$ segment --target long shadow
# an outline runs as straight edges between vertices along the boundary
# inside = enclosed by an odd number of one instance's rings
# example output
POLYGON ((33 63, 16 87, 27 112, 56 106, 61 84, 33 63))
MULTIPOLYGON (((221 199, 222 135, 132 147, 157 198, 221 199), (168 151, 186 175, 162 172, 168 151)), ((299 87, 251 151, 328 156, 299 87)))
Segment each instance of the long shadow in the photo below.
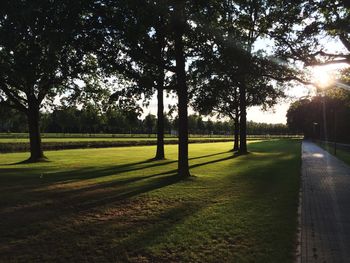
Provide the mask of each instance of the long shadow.
MULTIPOLYGON (((168 160, 156 161, 152 159, 148 159, 143 161, 118 165, 100 169, 91 167, 58 172, 43 171, 42 169, 36 169, 28 167, 20 168, 0 168, 0 174, 4 174, 8 173, 10 175, 0 175, 0 182, 4 182, 3 186, 8 187, 11 183, 21 181, 22 185, 20 186, 9 187, 17 190, 27 188, 33 185, 42 187, 54 183, 58 183, 62 184, 67 183, 71 183, 82 179, 87 180, 105 176, 121 174, 126 172, 137 171, 144 169, 165 165, 177 162, 177 160, 168 160), (142 164, 149 164, 141 167, 134 167, 142 164), (19 177, 18 174, 24 174, 19 177), (34 174, 36 177, 32 178, 34 174), (22 184, 25 183, 25 186, 22 184)), ((189 158, 189 160, 193 160, 225 154, 225 152, 218 153, 189 158)), ((130 182, 134 181, 132 178, 130 182)))
MULTIPOLYGON (((55 176, 61 177, 60 173, 66 175, 64 174, 75 172, 75 176, 68 178, 70 179, 67 183, 71 183, 75 181, 79 181, 82 177, 84 180, 88 179, 92 179, 98 177, 102 177, 121 174, 127 172, 140 170, 154 167, 169 164, 177 161, 163 161, 162 163, 156 162, 151 165, 136 168, 131 166, 131 164, 127 165, 123 165, 116 167, 111 167, 104 169, 98 169, 96 170, 88 168, 83 170, 56 173, 55 176), (117 170, 119 167, 128 167, 128 169, 117 170)), ((105 183, 101 183, 90 186, 84 187, 77 189, 64 189, 60 191, 54 191, 63 194, 74 194, 97 190, 97 189, 121 186, 132 183, 152 178, 158 176, 168 175, 177 173, 177 169, 173 169, 165 172, 144 176, 136 176, 131 178, 123 179, 118 179, 105 183)), ((236 154, 228 157, 194 165, 190 165, 190 168, 193 168, 208 164, 214 163, 227 160, 239 156, 236 154)), ((227 153, 227 152, 218 153, 191 158, 190 160, 198 159, 208 157, 215 156, 227 153)), ((135 163, 136 165, 151 162, 151 160, 147 160, 147 161, 135 163)), ((40 184, 41 188, 46 185, 40 184)), ((64 184, 65 182, 60 182, 60 184, 64 184)), ((46 192, 45 190, 40 192, 46 192)), ((47 184, 51 184, 51 182, 47 184)))
MULTIPOLYGON (((179 176, 175 176, 177 173, 177 169, 167 171, 146 176, 140 176, 124 179, 115 179, 106 183, 99 183, 94 185, 76 189, 50 190, 45 189, 40 191, 29 187, 29 191, 35 191, 36 195, 41 194, 54 199, 70 199, 71 195, 76 197, 82 194, 91 192, 88 199, 98 199, 98 195, 106 196, 106 193, 93 193, 93 191, 101 189, 120 187, 121 186, 152 178, 151 182, 147 182, 146 185, 152 184, 152 182, 164 182, 164 178, 154 179, 156 177, 166 176, 165 179, 172 175, 176 180, 180 180, 179 176), (59 196, 65 196, 62 198, 59 196)), ((175 162, 176 161, 156 162, 146 166, 136 168, 131 166, 133 165, 142 164, 150 162, 149 160, 140 162, 112 167, 105 169, 99 169, 95 170, 87 169, 83 171, 78 170, 78 176, 76 173, 73 177, 69 177, 77 180, 81 178, 85 179, 119 174, 125 172, 134 171, 167 164, 175 162), (119 167, 128 168, 117 171, 116 171, 119 167), (94 176, 90 176, 92 172, 94 176)), ((192 165, 189 168, 193 168, 209 164, 211 164, 235 158, 236 156, 232 155, 227 157, 192 165)), ((117 196, 122 197, 127 197, 131 193, 121 195, 117 192, 117 196)), ((71 172, 63 172, 55 175, 59 177, 63 174, 71 172)), ((209 156, 216 156, 224 153, 216 153, 209 156)), ((138 190, 133 189, 132 193, 138 193, 138 190)), ((38 186, 40 187, 46 186, 42 184, 38 186)), ((163 184, 157 184, 157 187, 161 186, 163 184)), ((47 182, 47 184, 53 183, 50 178, 51 182, 47 182)), ((152 190, 152 187, 148 189, 152 190)), ((21 194, 25 194, 22 191, 21 194)))
POLYGON ((193 160, 200 159, 204 158, 209 157, 220 155, 227 153, 228 153, 228 151, 225 151, 217 153, 213 154, 203 155, 197 157, 193 157, 189 158, 189 160, 193 160))
POLYGON ((163 175, 167 175, 176 173, 176 170, 172 171, 169 171, 165 173, 161 173, 143 176, 136 176, 131 178, 123 179, 117 179, 104 183, 100 183, 83 187, 76 189, 64 189, 61 191, 56 191, 56 193, 58 192, 61 194, 78 194, 80 193, 92 191, 104 188, 108 188, 124 186, 125 185, 135 183, 144 180, 150 179, 159 176, 163 175))
POLYGON ((50 171, 44 173, 42 170, 36 169, 35 170, 28 168, 16 168, 15 172, 11 169, 6 169, 0 168, 0 173, 8 171, 12 173, 19 172, 24 174, 28 172, 32 174, 37 173, 35 178, 32 176, 25 176, 15 177, 10 175, 4 176, 0 176, 0 180, 6 182, 10 181, 13 184, 19 181, 23 182, 23 178, 26 183, 25 185, 10 187, 7 183, 7 188, 13 188, 19 190, 27 189, 35 186, 36 188, 40 187, 44 187, 46 185, 50 185, 53 183, 58 183, 62 184, 75 182, 76 181, 92 179, 106 176, 122 174, 123 173, 134 171, 170 164, 176 162, 175 160, 164 161, 160 162, 155 162, 151 160, 147 160, 139 162, 131 163, 113 166, 110 166, 106 168, 96 168, 90 167, 81 169, 77 169, 65 171, 55 172, 51 173, 50 171), (137 167, 138 165, 148 164, 143 166, 137 167), (40 177, 37 175, 39 174, 43 175, 40 177))
MULTIPOLYGON (((26 178, 33 179, 30 175, 41 173, 45 174, 46 173, 50 173, 50 179, 54 179, 54 175, 58 176, 58 177, 65 174, 70 173, 78 174, 78 172, 86 169, 78 169, 66 171, 51 173, 50 172, 51 168, 47 171, 44 170, 39 168, 26 167, 23 167, 19 168, 0 168, 0 178, 1 180, 6 179, 6 180, 10 179, 19 179, 26 178), (6 173, 10 174, 14 174, 17 176, 5 176, 2 174, 7 174, 6 173), (18 176, 18 174, 23 174, 22 176, 18 176)), ((120 165, 112 166, 115 169, 121 169, 130 167, 149 163, 154 162, 150 159, 149 159, 138 162, 129 163, 120 165)), ((92 170, 91 166, 90 168, 85 168, 92 170)), ((8 164, 9 166, 15 164, 8 164)))
POLYGON ((223 158, 217 159, 210 161, 196 164, 190 165, 190 168, 194 168, 202 166, 211 164, 220 162, 236 158, 242 155, 239 154, 234 154, 223 158))
MULTIPOLYGON (((128 239, 124 240, 117 248, 118 251, 128 251, 128 255, 132 257, 136 257, 141 254, 145 253, 146 247, 156 243, 158 238, 165 235, 169 234, 175 227, 180 225, 184 223, 188 217, 192 216, 200 211, 209 205, 205 202, 201 203, 190 203, 186 202, 184 203, 180 203, 178 206, 168 209, 161 214, 157 217, 149 220, 146 231, 138 231, 137 234, 128 239)), ((118 255, 119 260, 123 260, 128 261, 128 258, 123 258, 124 255, 118 255)), ((162 262, 170 261, 169 258, 162 260, 162 262)), ((102 225, 102 227, 108 229, 108 225, 102 225)), ((160 262, 158 257, 154 262, 160 262)), ((127 229, 123 229, 122 232, 128 231, 127 229)), ((140 227, 136 224, 135 228, 140 227)), ((116 258, 113 258, 112 261, 115 261, 116 258)), ((179 258, 176 258, 176 261, 179 261, 179 258)), ((150 258, 152 262, 154 261, 150 258)))
MULTIPOLYGON (((119 262, 124 259, 120 252, 126 249, 132 252, 142 252, 146 245, 151 243, 162 233, 166 233, 171 230, 173 226, 184 221, 189 216, 198 211, 208 204, 204 202, 199 203, 188 202, 178 204, 174 207, 167 208, 165 211, 156 216, 149 215, 147 220, 140 221, 137 219, 130 224, 120 223, 120 217, 116 216, 106 221, 97 220, 89 221, 81 221, 81 225, 73 229, 82 234, 90 233, 90 241, 95 242, 94 231, 100 229, 104 236, 104 245, 100 247, 108 257, 115 257, 109 260, 119 262), (109 244, 112 239, 119 238, 118 233, 127 233, 130 231, 137 231, 135 235, 119 244, 111 250, 109 244), (140 231, 140 227, 142 228, 147 227, 146 231, 140 231), (117 232, 116 229, 116 221, 119 223, 117 232), (113 236, 107 234, 113 232, 113 236), (108 228, 113 226, 113 230, 108 228), (114 251, 119 255, 114 255, 114 251)), ((19 221, 11 223, 14 224, 0 226, 0 231, 2 228, 9 229, 18 224, 29 238, 24 240, 23 244, 31 248, 31 236, 35 237, 44 242, 48 238, 56 236, 66 230, 60 227, 71 220, 82 220, 86 214, 89 215, 95 211, 90 209, 106 205, 115 209, 121 208, 128 209, 123 202, 118 205, 114 205, 115 202, 122 201, 144 193, 174 184, 182 180, 175 174, 156 180, 140 188, 131 189, 120 194, 110 195, 98 200, 91 200, 81 203, 77 200, 77 204, 74 209, 66 208, 57 212, 60 214, 51 214, 47 216, 42 214, 38 214, 37 218, 23 219, 26 223, 21 225, 19 221), (47 226, 44 225, 38 229, 34 225, 32 228, 31 224, 35 224, 40 220, 50 224, 47 226), (54 228, 48 233, 48 227, 54 228), (57 230, 54 226, 58 226, 57 230)), ((19 239, 24 239, 20 231, 18 235, 14 234, 7 235, 0 237, 1 243, 6 244, 8 240, 19 239)), ((15 253, 16 247, 11 247, 11 253, 15 253)), ((69 245, 72 240, 68 239, 64 241, 69 245)), ((124 262, 128 262, 127 257, 124 262)), ((40 209, 36 212, 40 213, 40 209)))
MULTIPOLYGON (((234 154, 234 155, 218 159, 206 162, 190 165, 189 166, 190 169, 202 166, 207 165, 224 161, 236 158, 241 156, 243 155, 238 154, 234 154)), ((177 169, 172 169, 174 170, 171 170, 156 174, 153 176, 169 175, 167 174, 177 173, 177 169)), ((226 151, 225 153, 227 153, 226 151)))
MULTIPOLYGON (((93 198, 88 200, 90 201, 83 203, 79 203, 79 208, 83 210, 90 209, 95 207, 113 203, 119 201, 127 199, 161 188, 174 184, 183 180, 183 179, 175 174, 171 174, 168 176, 156 178, 145 184, 141 186, 136 186, 128 190, 121 193, 117 193, 113 195, 109 195, 103 198, 97 199, 93 198)), ((158 175, 154 175, 149 177, 154 177, 158 175)))
MULTIPOLYGON (((47 190, 49 189, 38 190, 38 188, 42 188, 46 185, 50 185, 54 182, 62 182, 62 175, 76 173, 72 176, 70 176, 69 181, 62 183, 68 183, 85 179, 83 180, 99 177, 115 175, 123 173, 123 172, 136 171, 143 169, 150 168, 175 162, 177 161, 153 162, 150 160, 143 161, 130 164, 126 164, 110 167, 103 169, 94 169, 88 168, 83 170, 56 173, 54 178, 49 178, 49 182, 42 183, 33 185, 36 187, 31 185, 16 187, 19 195, 28 195, 29 199, 25 199, 28 205, 33 197, 35 201, 40 196, 54 200, 69 200, 73 196, 81 200, 78 196, 82 194, 82 199, 86 198, 87 195, 89 199, 95 199, 99 200, 99 196, 106 196, 108 191, 98 191, 101 189, 105 190, 109 188, 114 191, 122 186, 148 179, 154 179, 146 183, 148 185, 153 182, 163 182, 164 178, 155 179, 153 177, 174 176, 178 173, 176 169, 146 176, 137 176, 130 178, 123 179, 119 178, 113 180, 106 183, 100 183, 85 187, 81 187, 77 189, 56 189, 47 190), (134 165, 145 164, 152 162, 152 164, 141 167, 133 167, 134 165), (30 196, 30 192, 35 192, 34 197, 30 196)), ((197 164, 191 165, 190 168, 193 168, 201 166, 231 159, 237 156, 231 156, 223 158, 197 164)), ((119 198, 128 197, 131 193, 121 195, 118 193, 119 198)), ((227 152, 223 152, 221 153, 212 154, 207 156, 216 156, 227 152)), ((139 190, 135 189, 131 192, 137 194, 139 190)), ((204 156, 200 156, 192 159, 197 159, 204 158, 204 156)), ((25 206, 18 210, 26 210, 25 206)), ((180 180, 177 175, 175 180, 180 180)), ((33 209, 29 205, 28 210, 33 209)), ((152 187, 148 189, 152 190, 152 187)), ((112 198, 103 198, 108 199, 112 198)))

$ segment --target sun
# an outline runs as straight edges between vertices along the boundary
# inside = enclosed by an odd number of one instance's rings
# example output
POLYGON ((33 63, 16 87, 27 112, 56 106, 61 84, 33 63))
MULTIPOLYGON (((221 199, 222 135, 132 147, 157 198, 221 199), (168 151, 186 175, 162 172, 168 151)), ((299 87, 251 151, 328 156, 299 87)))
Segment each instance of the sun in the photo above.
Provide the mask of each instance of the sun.
POLYGON ((312 82, 315 83, 316 86, 322 88, 326 88, 332 85, 334 81, 334 73, 332 69, 328 67, 324 66, 324 67, 319 66, 321 67, 314 67, 312 70, 312 82))

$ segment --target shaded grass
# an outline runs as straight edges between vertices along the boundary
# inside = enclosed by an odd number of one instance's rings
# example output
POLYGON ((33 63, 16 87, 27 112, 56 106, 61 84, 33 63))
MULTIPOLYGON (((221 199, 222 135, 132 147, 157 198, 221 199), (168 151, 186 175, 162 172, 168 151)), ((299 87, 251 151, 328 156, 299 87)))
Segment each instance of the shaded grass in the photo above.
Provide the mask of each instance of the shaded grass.
POLYGON ((176 174, 176 146, 166 146, 168 160, 152 162, 155 146, 142 147, 77 150, 46 152, 52 163, 12 165, 28 156, 24 153, 0 155, 0 261, 15 261, 119 262, 292 262, 295 240, 297 203, 300 169, 300 142, 295 140, 278 140, 249 143, 251 154, 238 157, 229 152, 232 143, 190 144, 190 164, 193 177, 186 180, 179 180, 176 174))
MULTIPOLYGON (((348 150, 342 149, 341 150, 341 146, 338 146, 337 149, 336 153, 336 157, 338 158, 347 164, 350 165, 350 153, 348 150)), ((332 143, 318 143, 319 146, 333 155, 335 154, 334 149, 334 144, 332 143)))

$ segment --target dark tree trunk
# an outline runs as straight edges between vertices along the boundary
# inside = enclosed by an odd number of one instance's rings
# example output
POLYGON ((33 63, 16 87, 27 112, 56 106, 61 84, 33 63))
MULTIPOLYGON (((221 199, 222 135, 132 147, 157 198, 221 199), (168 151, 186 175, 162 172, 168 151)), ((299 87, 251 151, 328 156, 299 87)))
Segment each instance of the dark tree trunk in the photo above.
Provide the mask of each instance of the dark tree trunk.
POLYGON ((29 106, 28 113, 27 111, 28 125, 29 130, 30 148, 30 158, 26 161, 31 162, 38 162, 46 160, 46 158, 44 155, 42 147, 40 130, 39 119, 39 107, 35 106, 29 106))
MULTIPOLYGON (((164 146, 164 99, 163 94, 165 77, 164 68, 159 69, 159 73, 157 81, 157 109, 158 107, 157 114, 157 147, 155 159, 157 160, 161 160, 165 159, 164 146)), ((164 17, 160 16, 158 25, 156 29, 157 31, 158 59, 160 64, 164 64, 164 59, 163 54, 165 46, 165 40, 164 29, 163 18, 164 17)))
POLYGON ((157 100, 158 106, 157 104, 158 109, 157 118, 157 147, 155 159, 160 160, 164 159, 165 158, 164 147, 164 104, 163 91, 164 75, 162 83, 158 83, 157 88, 157 100))
POLYGON ((178 128, 179 136, 178 159, 178 170, 179 176, 184 177, 190 176, 188 160, 188 94, 186 79, 185 65, 184 48, 183 39, 184 29, 186 25, 184 14, 184 1, 175 1, 175 24, 174 28, 175 38, 175 48, 176 70, 178 100, 179 127, 178 128))
POLYGON ((239 127, 240 127, 239 131, 240 135, 240 146, 239 153, 242 154, 246 154, 247 152, 247 131, 246 127, 247 125, 247 121, 246 114, 247 116, 246 107, 247 107, 246 102, 246 87, 244 83, 242 83, 239 88, 240 106, 240 123, 239 127))
POLYGON ((239 125, 239 116, 237 108, 236 111, 234 121, 234 144, 233 151, 239 151, 239 130, 240 132, 239 125))

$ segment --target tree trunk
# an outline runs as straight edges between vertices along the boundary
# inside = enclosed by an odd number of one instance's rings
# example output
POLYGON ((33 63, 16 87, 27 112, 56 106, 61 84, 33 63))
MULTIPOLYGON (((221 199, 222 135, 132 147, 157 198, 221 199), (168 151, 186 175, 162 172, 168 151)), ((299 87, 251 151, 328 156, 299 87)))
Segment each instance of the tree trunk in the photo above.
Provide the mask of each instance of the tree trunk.
POLYGON ((29 131, 30 147, 30 158, 26 161, 31 162, 38 162, 46 160, 46 158, 44 155, 42 147, 40 130, 39 121, 39 107, 34 106, 29 106, 28 113, 27 112, 28 124, 29 131))
POLYGON ((239 124, 240 129, 239 134, 240 132, 240 146, 239 153, 242 154, 246 154, 247 152, 247 134, 246 125, 247 127, 246 109, 247 105, 246 104, 246 87, 244 83, 242 83, 239 88, 240 106, 240 126, 239 124))
MULTIPOLYGON (((157 160, 161 160, 165 159, 164 146, 164 105, 163 90, 164 76, 163 79, 162 83, 158 83, 157 86, 157 100, 158 106, 157 104, 158 109, 157 116, 157 147, 155 159, 157 160)), ((159 81, 161 81, 160 78, 159 81)))
MULTIPOLYGON (((161 160, 165 159, 164 146, 164 98, 163 96, 165 76, 164 69, 160 67, 157 83, 157 109, 158 107, 157 116, 157 147, 155 159, 157 160, 161 160)), ((164 64, 164 59, 163 54, 165 46, 165 40, 163 18, 161 15, 159 18, 159 23, 156 28, 158 51, 157 49, 159 63, 164 64)))
POLYGON ((178 159, 178 170, 179 176, 184 177, 190 177, 188 159, 188 94, 186 79, 185 65, 184 48, 183 39, 184 29, 186 25, 184 14, 185 2, 183 1, 175 1, 175 28, 174 26, 175 34, 175 48, 176 70, 177 83, 178 103, 179 126, 178 128, 179 136, 178 159))
POLYGON ((236 111, 234 121, 234 144, 233 151, 239 151, 239 130, 240 132, 239 125, 239 117, 237 109, 236 111))

